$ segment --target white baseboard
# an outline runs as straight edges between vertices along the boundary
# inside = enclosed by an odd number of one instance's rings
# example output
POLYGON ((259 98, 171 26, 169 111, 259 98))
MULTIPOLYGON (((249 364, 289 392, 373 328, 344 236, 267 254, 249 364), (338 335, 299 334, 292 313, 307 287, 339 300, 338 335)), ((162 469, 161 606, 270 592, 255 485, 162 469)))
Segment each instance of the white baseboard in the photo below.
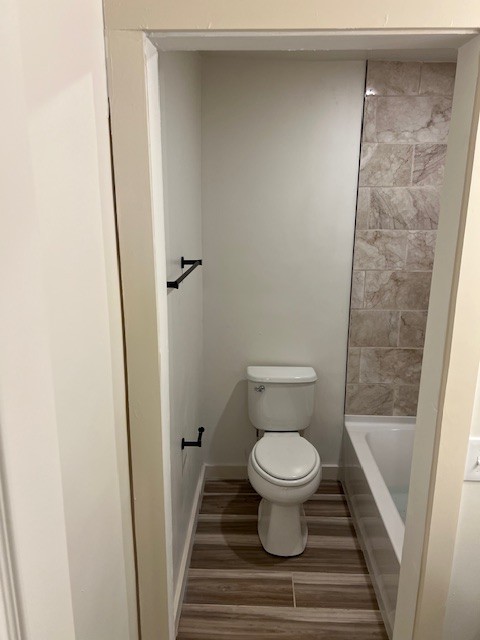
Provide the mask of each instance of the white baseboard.
POLYGON ((187 583, 188 571, 190 564, 195 534, 199 512, 203 495, 203 491, 206 475, 206 465, 204 464, 200 473, 195 492, 187 532, 184 548, 182 556, 174 599, 175 627, 176 633, 178 630, 178 626, 187 583))
MULTIPOLYGON (((206 480, 244 479, 248 478, 247 465, 206 465, 206 480)), ((339 472, 339 466, 335 464, 322 465, 322 478, 325 480, 338 480, 339 472)))

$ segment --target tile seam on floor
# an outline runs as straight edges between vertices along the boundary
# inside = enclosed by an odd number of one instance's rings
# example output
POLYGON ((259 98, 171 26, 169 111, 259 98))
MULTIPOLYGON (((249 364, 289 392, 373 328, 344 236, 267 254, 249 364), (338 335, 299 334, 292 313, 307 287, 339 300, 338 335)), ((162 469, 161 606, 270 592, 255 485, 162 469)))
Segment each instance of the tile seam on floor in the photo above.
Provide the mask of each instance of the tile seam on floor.
POLYGON ((288 571, 282 572, 276 572, 272 575, 272 571, 264 571, 260 570, 258 571, 250 569, 205 569, 193 568, 189 570, 189 576, 195 577, 230 578, 234 579, 238 577, 266 579, 288 579, 293 573, 288 571))
MULTIPOLYGON (((372 584, 368 573, 315 572, 289 571, 280 572, 279 571, 273 574, 275 579, 288 579, 291 575, 294 580, 310 584, 345 584, 353 585, 372 584)), ((189 571, 189 577, 222 578, 231 578, 242 577, 247 578, 272 579, 272 571, 249 569, 219 569, 197 568, 191 568, 189 571)))
MULTIPOLYGON (((256 534, 230 533, 222 534, 224 533, 197 533, 193 542, 205 545, 218 545, 223 543, 232 547, 257 547, 260 543, 256 534)), ((359 550, 360 546, 356 538, 348 536, 335 536, 309 535, 309 548, 342 549, 359 550)))
POLYGON ((191 612, 229 613, 233 614, 270 615, 276 617, 285 619, 292 615, 299 620, 318 622, 338 622, 348 624, 367 622, 375 622, 383 619, 379 610, 361 609, 318 608, 318 607, 283 607, 268 605, 264 606, 250 605, 186 604, 183 607, 186 613, 191 612))
MULTIPOLYGON (((199 519, 206 521, 210 520, 215 521, 221 520, 230 521, 257 521, 258 517, 257 514, 236 514, 228 513, 230 514, 220 513, 199 513, 199 519)), ((323 522, 343 524, 352 523, 352 519, 351 516, 344 516, 310 515, 306 515, 307 522, 315 522, 319 523, 323 522)))

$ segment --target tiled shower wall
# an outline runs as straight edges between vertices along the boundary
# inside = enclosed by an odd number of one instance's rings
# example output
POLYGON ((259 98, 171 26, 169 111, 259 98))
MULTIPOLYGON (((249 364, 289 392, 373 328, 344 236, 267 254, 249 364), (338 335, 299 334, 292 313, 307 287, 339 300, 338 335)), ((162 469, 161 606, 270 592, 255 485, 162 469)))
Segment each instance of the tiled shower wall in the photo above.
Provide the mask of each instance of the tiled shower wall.
POLYGON ((416 410, 439 209, 439 191, 442 183, 456 64, 447 63, 383 62, 368 62, 356 222, 347 379, 346 413, 364 415, 416 415, 416 410))

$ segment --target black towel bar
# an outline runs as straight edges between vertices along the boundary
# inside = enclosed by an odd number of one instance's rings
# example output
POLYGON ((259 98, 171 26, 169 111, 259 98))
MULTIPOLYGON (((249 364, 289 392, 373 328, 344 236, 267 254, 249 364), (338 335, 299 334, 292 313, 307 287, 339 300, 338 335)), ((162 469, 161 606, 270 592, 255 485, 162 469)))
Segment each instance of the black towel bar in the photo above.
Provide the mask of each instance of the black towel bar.
POLYGON ((178 289, 181 282, 197 267, 202 265, 202 259, 190 260, 185 259, 182 255, 181 260, 181 266, 182 270, 186 265, 193 265, 175 281, 167 281, 167 288, 173 288, 178 289))

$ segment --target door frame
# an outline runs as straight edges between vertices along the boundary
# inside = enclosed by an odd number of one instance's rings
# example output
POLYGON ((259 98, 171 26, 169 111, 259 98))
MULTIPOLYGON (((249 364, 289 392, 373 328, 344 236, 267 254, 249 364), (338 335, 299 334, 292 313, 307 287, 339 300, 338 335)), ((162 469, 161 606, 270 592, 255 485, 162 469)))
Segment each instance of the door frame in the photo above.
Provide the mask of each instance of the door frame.
MULTIPOLYGON (((479 116, 478 91, 480 35, 461 47, 456 77, 461 77, 461 89, 455 93, 441 210, 449 214, 441 216, 437 242, 442 248, 442 260, 435 259, 430 306, 435 311, 429 315, 417 421, 423 428, 417 431, 412 468, 412 489, 409 500, 394 640, 439 640, 450 578, 476 380, 473 369, 480 343, 465 351, 460 332, 473 324, 469 317, 467 285, 475 269, 480 267, 472 246, 472 236, 466 236, 475 218, 475 209, 480 207, 480 169, 473 177, 473 167, 479 165, 477 133, 479 116), (466 365, 469 377, 467 386, 460 389, 466 365), (456 399, 460 390, 463 404, 460 408, 456 399)), ((143 640, 162 638, 173 640, 175 615, 172 589, 171 524, 168 407, 168 344, 162 319, 166 311, 166 297, 161 262, 162 248, 155 245, 156 230, 164 224, 160 159, 152 164, 152 148, 161 144, 160 129, 152 136, 152 108, 152 88, 147 69, 157 54, 145 31, 111 29, 107 31, 108 70, 113 156, 124 310, 130 430, 139 587, 140 619, 143 640)), ((320 32, 233 32, 230 37, 249 37, 252 49, 265 39, 316 38, 320 50, 327 34, 320 32)), ((337 31, 342 40, 367 36, 374 48, 375 38, 393 35, 391 29, 360 32, 337 31)), ((182 39, 192 35, 178 31, 161 32, 177 41, 177 50, 182 50, 182 39)), ((416 35, 453 34, 454 30, 417 30, 416 35)), ((226 36, 214 31, 192 33, 205 39, 226 36)), ((411 35, 411 30, 398 30, 394 35, 411 35)))

